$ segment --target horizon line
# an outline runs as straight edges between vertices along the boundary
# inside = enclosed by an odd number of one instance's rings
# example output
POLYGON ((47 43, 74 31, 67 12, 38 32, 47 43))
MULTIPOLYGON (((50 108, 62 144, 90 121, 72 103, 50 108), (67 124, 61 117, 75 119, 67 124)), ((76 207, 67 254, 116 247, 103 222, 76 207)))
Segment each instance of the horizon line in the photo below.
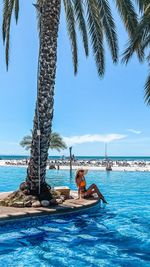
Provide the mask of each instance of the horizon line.
MULTIPOLYGON (((110 155, 107 157, 150 157, 150 155, 137 155, 139 156, 135 155, 131 155, 133 156, 127 155, 110 155)), ((0 154, 0 158, 2 156, 20 156, 24 157, 22 156, 28 157, 26 156, 30 157, 30 155, 24 154, 0 154)), ((75 155, 75 157, 104 157, 105 159, 105 155, 75 155)), ((63 155, 50 155, 47 157, 60 157, 64 156, 67 157, 69 156, 63 155)))

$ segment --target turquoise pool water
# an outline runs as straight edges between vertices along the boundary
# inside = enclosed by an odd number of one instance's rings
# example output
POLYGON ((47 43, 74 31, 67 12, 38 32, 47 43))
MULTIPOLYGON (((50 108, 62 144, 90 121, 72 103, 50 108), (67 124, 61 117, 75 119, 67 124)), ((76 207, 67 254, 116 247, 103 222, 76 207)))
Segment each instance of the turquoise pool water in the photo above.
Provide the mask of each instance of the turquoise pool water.
MULTIPOLYGON (((48 217, 18 222, 10 223, 0 226, 0 266, 21 267, 27 267, 68 266, 72 267, 76 266, 101 267, 117 267, 121 266, 150 267, 150 199, 149 195, 150 189, 150 174, 145 172, 112 172, 110 173, 94 171, 90 171, 87 176, 87 183, 91 184, 93 181, 98 184, 110 205, 89 212, 66 216, 48 217)), ((20 183, 24 178, 26 171, 24 168, 6 167, 0 167, 0 191, 7 191, 16 189, 20 183)), ((75 186, 73 177, 71 178, 68 171, 47 171, 47 178, 48 182, 53 185, 68 185, 74 190, 75 186)))

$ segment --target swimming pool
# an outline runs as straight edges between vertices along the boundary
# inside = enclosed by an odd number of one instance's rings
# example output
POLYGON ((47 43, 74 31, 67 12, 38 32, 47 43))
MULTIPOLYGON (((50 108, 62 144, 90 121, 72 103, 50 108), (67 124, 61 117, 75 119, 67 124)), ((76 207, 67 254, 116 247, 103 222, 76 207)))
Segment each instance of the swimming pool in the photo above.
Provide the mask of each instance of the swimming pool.
MULTIPOLYGON (((116 267, 123 266, 150 267, 150 199, 149 194, 150 182, 149 173, 131 172, 113 172, 109 173, 94 171, 89 171, 87 178, 88 185, 94 181, 98 184, 110 204, 106 207, 91 211, 74 215, 48 217, 31 219, 26 222, 23 221, 5 224, 4 226, 0 226, 0 266, 23 267, 33 266, 36 267, 59 266, 61 267, 66 266, 83 266, 94 267, 98 266, 103 267, 116 267)), ((24 178, 26 171, 24 168, 6 167, 0 167, 0 191, 8 191, 16 189, 20 183, 24 178)), ((75 189, 74 179, 70 176, 68 171, 55 171, 51 170, 47 172, 47 181, 54 186, 61 185, 67 185, 75 189)))

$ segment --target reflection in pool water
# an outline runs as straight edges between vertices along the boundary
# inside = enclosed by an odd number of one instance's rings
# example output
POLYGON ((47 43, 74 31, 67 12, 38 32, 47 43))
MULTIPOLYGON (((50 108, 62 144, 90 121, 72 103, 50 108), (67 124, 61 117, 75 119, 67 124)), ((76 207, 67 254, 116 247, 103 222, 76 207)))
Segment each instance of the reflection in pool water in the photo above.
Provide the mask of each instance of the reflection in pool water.
MULTIPOLYGON (((127 172, 112 172, 108 174, 106 172, 90 171, 87 176, 87 181, 89 185, 94 181, 101 189, 109 203, 105 208, 102 207, 85 213, 47 217, 18 222, 8 223, 0 227, 0 266, 22 267, 29 266, 39 267, 50 266, 79 266, 89 266, 93 267, 98 266, 127 266, 146 267, 150 266, 150 203, 149 192, 150 184, 149 173, 127 172)), ((25 169, 21 168, 10 168, 0 168, 0 191, 7 191, 16 189, 25 176, 25 169)), ((47 176, 48 182, 53 185, 67 185, 75 190, 74 178, 70 178, 69 171, 48 171, 47 176)))

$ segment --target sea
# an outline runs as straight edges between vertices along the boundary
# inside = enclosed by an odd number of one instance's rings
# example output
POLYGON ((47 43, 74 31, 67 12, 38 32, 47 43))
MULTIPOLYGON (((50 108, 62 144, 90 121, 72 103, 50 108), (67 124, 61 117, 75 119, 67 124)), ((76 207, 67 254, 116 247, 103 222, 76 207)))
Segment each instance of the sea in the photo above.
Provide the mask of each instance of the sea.
MULTIPOLYGON (((109 160, 110 159, 114 161, 150 161, 150 156, 109 156, 109 160)), ((0 155, 0 160, 20 160, 29 158, 29 156, 25 155, 0 155)), ((103 160, 106 158, 103 156, 75 156, 75 159, 78 160, 88 160, 86 161, 95 160, 103 160)), ((60 156, 49 156, 49 159, 52 160, 60 160, 62 159, 62 155, 60 156)), ((64 159, 68 159, 70 157, 64 157, 64 159)))

